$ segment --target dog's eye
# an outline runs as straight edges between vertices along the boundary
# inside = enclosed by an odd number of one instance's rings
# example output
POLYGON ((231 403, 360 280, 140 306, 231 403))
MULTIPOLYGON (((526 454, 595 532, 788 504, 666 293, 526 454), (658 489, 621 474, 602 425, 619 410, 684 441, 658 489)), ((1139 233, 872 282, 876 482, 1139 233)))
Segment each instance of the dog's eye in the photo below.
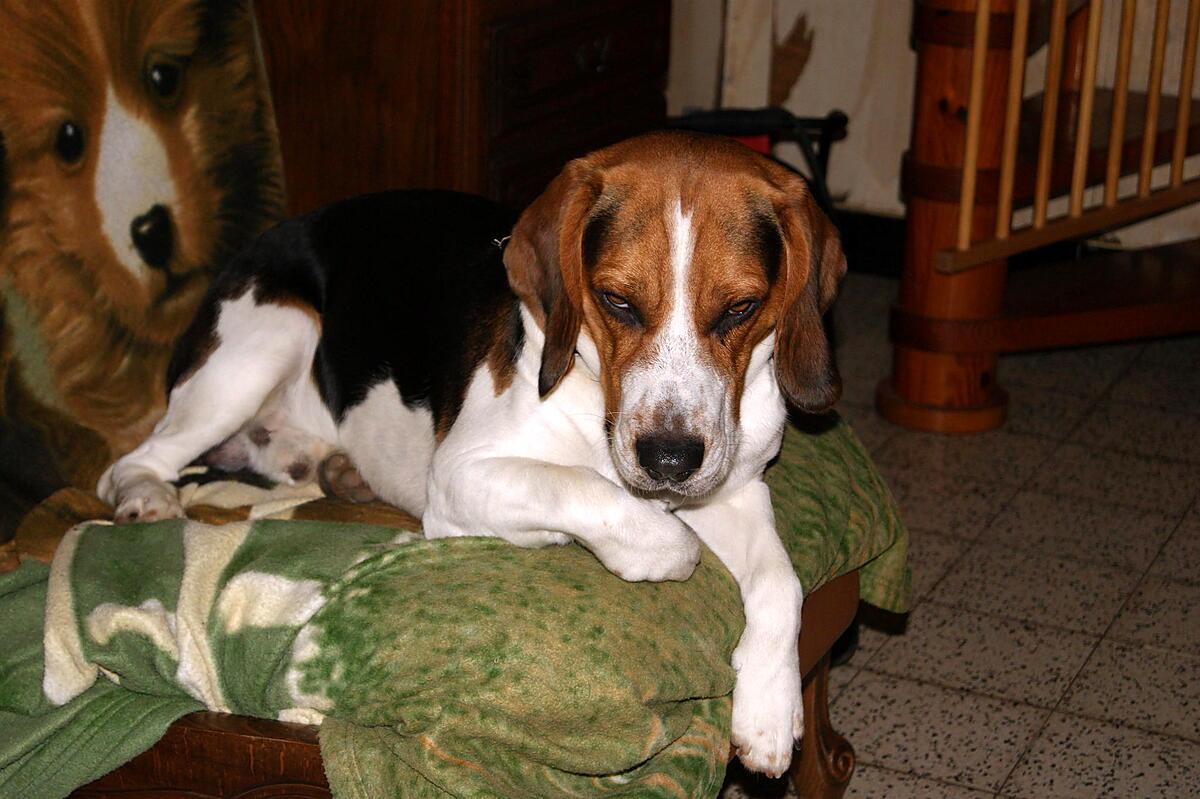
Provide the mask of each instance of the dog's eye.
POLYGON ((59 127, 55 140, 55 149, 60 158, 67 164, 75 164, 82 156, 85 149, 85 139, 82 127, 73 121, 66 121, 59 127))
POLYGON ((639 326, 643 323, 641 317, 635 306, 627 299, 621 295, 612 292, 600 291, 598 293, 603 306, 608 313, 622 323, 629 326, 639 326))
POLYGON ((757 301, 753 300, 744 300, 730 306, 725 312, 727 316, 737 318, 745 317, 753 310, 757 307, 757 301))
POLYGON ((610 292, 603 292, 603 298, 610 307, 620 310, 631 310, 631 305, 623 296, 610 292))
POLYGON ((178 95, 182 81, 182 68, 177 64, 165 61, 159 61, 151 64, 146 72, 146 79, 153 93, 163 100, 172 100, 178 95))
POLYGON ((712 331, 719 336, 722 336, 751 317, 760 305, 760 301, 753 299, 745 299, 732 304, 723 311, 712 324, 712 331))

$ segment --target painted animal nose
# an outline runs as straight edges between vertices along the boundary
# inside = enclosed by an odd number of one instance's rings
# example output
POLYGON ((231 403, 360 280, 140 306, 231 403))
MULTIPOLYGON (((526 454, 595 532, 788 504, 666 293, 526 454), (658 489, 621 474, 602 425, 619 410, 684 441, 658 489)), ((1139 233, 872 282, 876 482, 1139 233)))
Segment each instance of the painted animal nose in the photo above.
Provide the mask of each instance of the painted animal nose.
POLYGON ((705 447, 702 439, 692 436, 665 434, 639 437, 635 445, 639 463, 649 476, 657 480, 665 480, 676 483, 683 482, 702 465, 705 447))
POLYGON ((165 269, 172 253, 173 245, 173 233, 170 213, 166 207, 157 203, 146 213, 133 220, 131 227, 132 240, 143 261, 152 268, 165 269))

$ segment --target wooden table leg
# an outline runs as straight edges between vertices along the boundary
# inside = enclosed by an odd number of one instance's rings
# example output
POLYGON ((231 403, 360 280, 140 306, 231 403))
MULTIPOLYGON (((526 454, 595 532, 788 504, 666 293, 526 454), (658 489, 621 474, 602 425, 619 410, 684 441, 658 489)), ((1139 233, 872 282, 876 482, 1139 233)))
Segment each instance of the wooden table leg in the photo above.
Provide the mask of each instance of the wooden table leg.
POLYGON ((804 734, 798 757, 794 758, 789 774, 799 799, 841 799, 850 781, 855 765, 855 754, 849 742, 832 728, 828 710, 828 686, 829 658, 828 653, 812 671, 803 687, 804 721, 804 734))

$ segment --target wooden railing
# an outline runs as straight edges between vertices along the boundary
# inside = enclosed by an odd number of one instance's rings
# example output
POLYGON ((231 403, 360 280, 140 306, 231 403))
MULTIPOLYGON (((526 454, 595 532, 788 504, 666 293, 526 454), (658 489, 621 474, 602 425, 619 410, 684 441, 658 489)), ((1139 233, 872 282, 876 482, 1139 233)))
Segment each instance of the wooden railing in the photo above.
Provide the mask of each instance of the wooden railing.
POLYGON ((1132 196, 1119 197, 1129 104, 1130 66, 1134 36, 1135 0, 1122 2, 1102 201, 1092 207, 1085 206, 1096 103, 1097 69, 1103 8, 1102 0, 1090 0, 1078 13, 1086 15, 1076 121, 1066 214, 1052 219, 1048 212, 1054 195, 1055 157, 1060 134, 1063 69, 1067 54, 1067 0, 1053 0, 1033 186, 1031 223, 1014 228, 1014 200, 1031 0, 1014 0, 1011 58, 1005 108, 994 237, 981 240, 973 238, 981 128, 985 102, 985 68, 991 0, 978 0, 976 7, 956 246, 937 252, 936 270, 950 275, 1052 243, 1084 237, 1145 219, 1200 200, 1200 178, 1184 180, 1184 162, 1189 153, 1193 85, 1200 28, 1200 0, 1188 0, 1168 186, 1154 191, 1151 174, 1155 166, 1171 0, 1157 0, 1136 187, 1132 196))

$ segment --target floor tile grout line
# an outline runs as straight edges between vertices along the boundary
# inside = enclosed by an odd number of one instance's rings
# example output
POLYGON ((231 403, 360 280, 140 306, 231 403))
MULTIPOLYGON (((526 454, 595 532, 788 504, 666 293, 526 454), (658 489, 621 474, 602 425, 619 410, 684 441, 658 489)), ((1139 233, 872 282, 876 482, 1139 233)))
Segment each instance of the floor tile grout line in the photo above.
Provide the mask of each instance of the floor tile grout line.
MULTIPOLYGON (((1036 742, 1044 732, 1050 720, 1063 704, 1073 689, 1075 684, 1117 621, 1128 606, 1149 574, 1152 566, 1197 503, 1197 499, 1194 495, 1192 500, 1173 530, 1164 540, 1157 552, 1130 591, 1099 638, 1063 690, 1058 701, 1044 720, 1042 724, 1016 760, 997 790, 1002 793, 1016 771, 1036 742)), ((1102 723, 1113 724, 1112 720, 1106 720, 1102 723)))
POLYGON ((1152 409, 1163 413, 1176 414, 1188 416, 1195 418, 1200 417, 1200 411, 1193 410, 1191 406, 1187 406, 1168 404, 1164 404, 1141 400, 1127 399, 1114 399, 1110 398, 1109 401, 1114 404, 1126 405, 1138 409, 1152 409))
MULTIPOLYGON (((975 614, 989 619, 1006 621, 1011 623, 1037 627, 1051 631, 1085 636, 1090 638, 1101 636, 1106 640, 1125 646, 1138 646, 1172 654, 1184 656, 1200 660, 1200 654, 1191 651, 1119 637, 1115 638, 1111 637, 1107 625, 1104 632, 1087 631, 1050 622, 1034 621, 1016 616, 952 603, 928 597, 921 601, 944 609, 975 614)), ((1191 586, 1196 584, 1175 580, 1151 572, 1147 576, 1191 586)), ((1083 565, 1096 565, 1085 561, 1076 561, 1083 565)), ((1140 581, 1134 586, 1140 586, 1140 581)))
MULTIPOLYGON (((1147 515, 1157 515, 1170 518, 1176 515, 1159 509, 1150 509, 1144 506, 1136 505, 1109 498, 1099 499, 1092 497, 1085 497, 1060 490, 1039 487, 1035 485, 1030 487, 1022 487, 1022 493, 1030 493, 1053 499, 1080 500, 1085 500, 1096 505, 1106 506, 1121 510, 1131 510, 1147 515)), ((1069 445, 1072 443, 1063 441, 1062 445, 1069 445)))
MULTIPOLYGON (((1127 502, 1105 499, 1101 500, 1094 497, 1059 489, 1053 492, 1046 492, 1034 486, 1023 486, 1022 491, 1032 490, 1041 493, 1049 493, 1053 496, 1066 499, 1092 501, 1128 509, 1137 510, 1147 513, 1159 512, 1172 516, 1176 513, 1162 511, 1160 506, 1151 507, 1147 505, 1137 505, 1127 502)), ((1179 464, 1184 465, 1194 466, 1197 464, 1179 464)), ((1068 441, 1064 445, 1071 445, 1068 441)))
POLYGON ((1178 458, 1159 455, 1154 455, 1131 449, 1110 446, 1092 445, 1079 441, 1068 439, 1063 439, 1062 443, 1076 446, 1095 451, 1104 452, 1136 457, 1148 461, 1173 465, 1194 466, 1200 465, 1200 460, 1191 458, 1178 458))
POLYGON ((1076 434, 1101 404, 1110 397, 1113 389, 1123 378, 1127 376, 1133 367, 1141 358, 1147 346, 1143 343, 1135 354, 1120 370, 1107 385, 1098 392, 1088 407, 1075 424, 1067 433, 1063 440, 1070 442, 1076 434))
POLYGON ((914 777, 941 785, 958 789, 964 789, 984 795, 999 796, 996 791, 989 789, 983 789, 951 781, 944 778, 935 777, 927 773, 901 770, 888 765, 860 758, 857 762, 876 769, 900 775, 914 777))
MULTIPOLYGON (((1094 403, 1085 410, 1080 419, 1066 434, 1054 435, 1026 429, 1004 430, 1011 435, 1032 438, 1049 443, 1071 445, 1091 450, 1131 456, 1154 462, 1160 462, 1175 465, 1200 466, 1200 458, 1179 458, 1160 455, 1117 446, 1099 445, 1071 438, 1079 428, 1099 405, 1094 403)), ((889 438, 888 443, 895 437, 906 432, 918 433, 922 431, 907 430, 889 422, 892 427, 896 428, 889 438)), ((857 403, 847 403, 860 410, 866 410, 865 406, 857 403)), ((945 476, 946 473, 931 467, 931 469, 945 476)), ((1195 416, 1200 422, 1200 415, 1195 416)))
POLYGON ((1189 737, 1180 733, 1154 729, 1130 722, 1108 718, 1091 713, 1059 709, 1060 700, 1055 700, 1055 704, 1041 704, 1024 699, 1020 699, 984 690, 951 684, 934 679, 895 673, 864 665, 860 670, 875 675, 936 688, 958 694, 964 694, 1007 705, 1014 705, 1033 710, 1058 714, 1102 723, 1126 729, 1130 729, 1152 735, 1173 739, 1194 745, 1200 745, 1200 737, 1189 737))
MULTIPOLYGON (((1154 556, 1143 567, 1128 563, 1122 563, 1070 554, 1060 554, 1021 546, 1020 551, 1031 556, 1049 557, 1055 558, 1075 564, 1100 567, 1111 570, 1139 573, 1153 563, 1158 554, 1157 549, 1154 556)), ((1169 575, 1152 572, 1152 576, 1157 576, 1167 581, 1191 586, 1200 585, 1200 580, 1176 577, 1169 575)), ((925 534, 930 534, 957 541, 973 543, 973 539, 961 539, 933 530, 918 528, 925 534)), ((1015 549, 1002 542, 980 541, 981 546, 996 549, 1015 549)), ((976 611, 984 614, 1008 619, 1021 620, 1005 614, 986 611, 976 611)), ((1169 541, 1179 524, 1174 522, 1171 531, 1163 538, 1163 543, 1169 541)), ((1060 629, 1076 632, 1088 632, 1073 628, 1056 626, 1060 629)))
POLYGON ((1102 633, 1093 631, 1087 631, 1047 622, 1033 621, 1027 618, 971 607, 967 607, 949 602, 930 598, 927 603, 949 610, 968 613, 994 620, 1000 620, 1026 626, 1033 626, 1053 632, 1066 633, 1090 637, 1098 637, 1102 633))

